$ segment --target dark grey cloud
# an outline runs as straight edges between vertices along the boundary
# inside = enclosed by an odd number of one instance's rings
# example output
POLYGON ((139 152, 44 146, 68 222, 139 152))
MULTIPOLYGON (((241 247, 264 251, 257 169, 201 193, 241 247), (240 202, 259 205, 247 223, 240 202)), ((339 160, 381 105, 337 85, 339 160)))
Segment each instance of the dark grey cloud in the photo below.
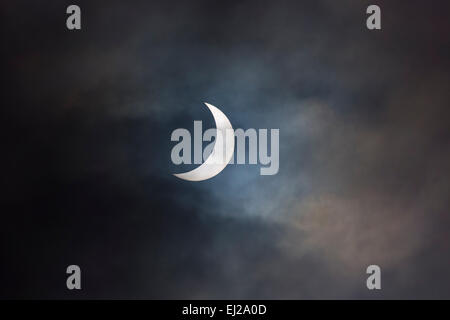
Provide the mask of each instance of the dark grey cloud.
POLYGON ((449 255, 449 118, 448 5, 441 0, 432 4, 381 1, 383 30, 370 33, 365 27, 365 9, 370 2, 340 1, 271 2, 267 1, 209 2, 108 1, 108 5, 82 1, 83 30, 69 33, 65 28, 65 3, 16 1, 2 5, 6 44, 3 100, 5 119, 4 169, 2 259, 7 277, 2 286, 2 297, 37 298, 384 298, 450 298, 449 255), (214 179, 194 184, 175 179, 171 174, 183 170, 170 163, 170 133, 177 127, 192 128, 192 120, 203 120, 206 127, 214 124, 202 104, 203 100, 221 107, 236 128, 280 128, 280 172, 274 176, 259 176, 259 166, 229 166, 214 179), (65 290, 65 266, 78 263, 83 269, 83 291, 78 294, 65 290), (365 288, 365 266, 378 263, 383 269, 383 291, 374 294, 365 288))

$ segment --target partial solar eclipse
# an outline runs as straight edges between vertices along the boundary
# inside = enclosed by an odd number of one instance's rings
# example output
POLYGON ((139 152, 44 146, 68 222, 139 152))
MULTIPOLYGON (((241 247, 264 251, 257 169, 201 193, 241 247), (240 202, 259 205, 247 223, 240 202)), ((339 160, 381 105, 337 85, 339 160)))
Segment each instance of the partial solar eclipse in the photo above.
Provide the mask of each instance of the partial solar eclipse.
POLYGON ((183 173, 173 175, 179 178, 190 181, 200 181, 209 179, 220 173, 228 164, 233 156, 234 150, 234 130, 229 120, 221 110, 214 106, 205 102, 205 105, 208 107, 214 118, 217 132, 213 150, 203 164, 193 170, 183 173))

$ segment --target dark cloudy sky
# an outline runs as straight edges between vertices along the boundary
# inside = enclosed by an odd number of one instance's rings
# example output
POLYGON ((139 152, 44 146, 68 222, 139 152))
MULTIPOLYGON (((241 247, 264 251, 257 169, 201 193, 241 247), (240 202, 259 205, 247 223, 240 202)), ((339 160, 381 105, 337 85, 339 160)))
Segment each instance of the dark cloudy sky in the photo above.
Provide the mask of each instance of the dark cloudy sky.
POLYGON ((368 31, 365 25, 367 1, 256 1, 3 1, 1 5, 2 56, 2 146, 1 298, 136 298, 243 299, 450 298, 450 89, 450 30, 448 1, 375 1, 382 9, 382 31, 368 31), (205 127, 213 127, 212 117, 201 103, 205 101, 217 106, 227 115, 235 128, 280 128, 280 172, 274 176, 259 176, 259 165, 231 165, 211 180, 193 183, 174 178, 171 174, 185 170, 170 163, 171 132, 178 127, 193 128, 193 120, 202 120, 205 127), (67 291, 65 268, 72 263, 82 267, 82 292, 67 291), (382 291, 367 291, 365 268, 372 263, 382 267, 382 291), (66 30, 66 6, 76 2, 82 9, 82 31, 66 30))

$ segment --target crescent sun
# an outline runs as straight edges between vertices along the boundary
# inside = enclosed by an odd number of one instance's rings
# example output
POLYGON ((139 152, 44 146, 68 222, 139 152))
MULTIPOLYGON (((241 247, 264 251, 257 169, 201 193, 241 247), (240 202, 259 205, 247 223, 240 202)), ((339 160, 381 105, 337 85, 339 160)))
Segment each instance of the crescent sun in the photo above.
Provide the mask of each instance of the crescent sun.
POLYGON ((205 102, 205 105, 208 107, 214 118, 217 131, 217 133, 213 150, 203 164, 192 170, 187 172, 173 175, 179 178, 190 181, 200 181, 209 179, 220 173, 227 165, 233 156, 234 150, 234 130, 229 120, 221 110, 214 106, 205 102), (219 135, 219 131, 224 134, 219 135))

